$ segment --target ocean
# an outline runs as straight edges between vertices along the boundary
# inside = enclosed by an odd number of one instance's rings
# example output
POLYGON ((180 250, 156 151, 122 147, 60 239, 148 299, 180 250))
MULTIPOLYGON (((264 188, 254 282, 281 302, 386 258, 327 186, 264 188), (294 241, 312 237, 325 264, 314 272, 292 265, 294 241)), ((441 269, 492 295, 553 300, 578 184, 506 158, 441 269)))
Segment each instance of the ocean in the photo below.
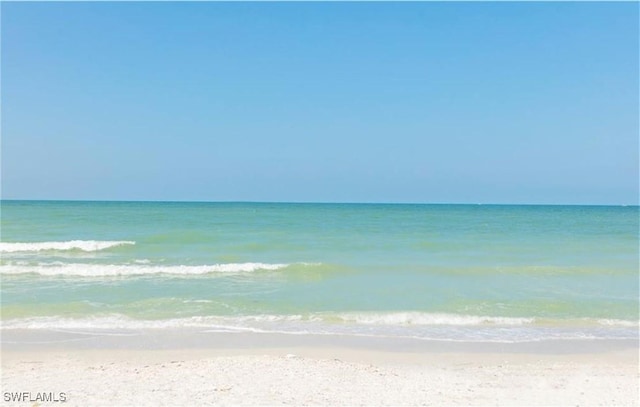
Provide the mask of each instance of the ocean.
POLYGON ((188 329, 204 333, 229 332, 272 332, 292 334, 345 335, 473 342, 524 342, 557 339, 638 339, 639 314, 639 208, 635 206, 574 206, 243 203, 2 201, 0 250, 1 302, 1 330, 89 331, 94 334, 146 330, 188 329))

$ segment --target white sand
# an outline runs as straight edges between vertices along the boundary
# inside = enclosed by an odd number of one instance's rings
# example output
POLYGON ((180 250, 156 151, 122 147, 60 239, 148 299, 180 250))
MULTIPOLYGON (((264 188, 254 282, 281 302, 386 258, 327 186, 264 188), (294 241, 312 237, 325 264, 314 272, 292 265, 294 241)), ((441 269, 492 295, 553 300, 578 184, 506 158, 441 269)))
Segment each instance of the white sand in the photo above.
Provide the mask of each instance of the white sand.
POLYGON ((7 392, 30 392, 33 399, 41 392, 65 393, 67 403, 12 403, 16 405, 63 405, 67 406, 120 405, 390 405, 506 405, 636 406, 640 404, 638 389, 638 351, 634 350, 592 354, 527 354, 460 352, 453 353, 433 352, 414 353, 315 347, 290 350, 281 349, 127 350, 74 350, 2 351, 2 385, 3 401, 7 392))

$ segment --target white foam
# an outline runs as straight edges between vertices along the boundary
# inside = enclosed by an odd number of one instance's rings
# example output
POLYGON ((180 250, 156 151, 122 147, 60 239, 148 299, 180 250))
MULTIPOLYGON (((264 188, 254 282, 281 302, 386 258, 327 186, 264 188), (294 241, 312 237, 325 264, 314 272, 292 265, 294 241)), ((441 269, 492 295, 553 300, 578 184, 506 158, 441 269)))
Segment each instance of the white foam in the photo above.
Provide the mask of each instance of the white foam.
MULTIPOLYGON (((0 321, 0 329, 37 329, 60 330, 119 330, 168 329, 199 328, 219 332, 249 331, 254 332, 272 332, 274 327, 304 321, 313 321, 317 319, 304 317, 300 315, 259 315, 237 316, 198 316, 152 320, 140 320, 131 318, 121 314, 112 314, 78 318, 69 318, 56 316, 21 318, 0 321)), ((297 324, 290 328, 300 328, 297 324)))
MULTIPOLYGON (((291 324, 321 324, 326 326, 338 324, 400 327, 457 326, 461 327, 484 326, 511 327, 536 325, 536 318, 517 318, 413 312, 398 313, 316 313, 304 315, 296 314, 269 314, 226 316, 197 316, 186 318, 155 320, 136 320, 120 315, 116 315, 73 319, 57 317, 38 317, 5 321, 2 325, 5 328, 17 327, 27 329, 52 328, 108 328, 112 329, 119 328, 127 329, 201 327, 209 328, 222 326, 235 329, 262 328, 272 325, 291 324)), ((595 322, 601 325, 627 327, 638 326, 633 321, 617 320, 582 320, 589 325, 595 322)), ((183 303, 207 303, 211 300, 187 300, 183 303)))
POLYGON ((176 319, 158 320, 136 320, 120 315, 103 316, 79 318, 47 317, 36 317, 2 321, 2 329, 134 329, 157 328, 175 328, 188 326, 187 320, 193 320, 194 326, 204 326, 197 324, 197 317, 181 320, 176 319))
POLYGON ((588 318, 551 320, 537 317, 507 317, 437 313, 429 313, 408 311, 406 312, 390 312, 384 313, 364 312, 339 313, 332 316, 328 313, 325 318, 332 318, 338 322, 368 325, 407 326, 438 326, 442 325, 455 326, 534 326, 550 325, 561 326, 591 326, 595 325, 616 327, 639 327, 639 321, 612 319, 600 319, 588 318))
POLYGON ((93 277, 130 276, 162 274, 185 275, 202 275, 212 273, 231 273, 252 272, 260 270, 277 270, 290 266, 286 264, 250 263, 235 263, 191 266, 185 265, 164 266, 156 265, 137 265, 125 264, 121 265, 107 264, 53 263, 41 263, 40 265, 28 266, 11 264, 0 266, 0 274, 6 275, 29 274, 37 274, 47 276, 70 276, 93 277))
POLYGON ((407 312, 375 313, 363 312, 357 313, 345 313, 337 314, 336 317, 339 321, 367 325, 400 325, 404 326, 413 325, 451 325, 460 326, 483 325, 520 325, 531 324, 535 322, 535 318, 498 317, 455 314, 439 313, 407 312))
POLYGON ((639 327, 640 321, 621 320, 617 319, 598 319, 597 321, 600 325, 609 326, 635 327, 639 327))
POLYGON ((15 242, 11 243, 5 242, 0 242, 0 252, 8 253, 19 252, 61 251, 76 250, 87 252, 91 252, 103 250, 114 247, 126 245, 133 245, 136 243, 132 241, 105 241, 83 240, 74 240, 72 241, 42 242, 15 242))
MULTIPOLYGON (((529 326, 483 324, 472 326, 466 322, 460 324, 412 325, 367 325, 335 323, 336 314, 315 314, 306 315, 256 315, 234 316, 199 316, 154 320, 140 320, 131 318, 121 314, 101 315, 81 318, 67 318, 58 316, 21 318, 0 321, 0 329, 5 330, 21 329, 32 330, 48 330, 91 335, 113 335, 130 334, 134 331, 153 330, 192 329, 202 332, 240 332, 277 333, 297 335, 311 334, 320 335, 344 335, 382 337, 400 337, 427 340, 441 340, 465 342, 525 342, 549 339, 637 339, 637 331, 626 327, 598 329, 594 330, 590 327, 556 328, 529 326)), ((460 323, 461 319, 449 318, 445 321, 460 323)), ((478 321, 485 321, 487 317, 469 317, 478 321)))
POLYGON ((253 331, 254 329, 247 327, 228 325, 227 323, 233 321, 233 318, 217 317, 204 317, 198 316, 183 318, 152 320, 137 320, 118 314, 79 318, 66 318, 57 316, 24 318, 0 321, 0 328, 6 329, 83 330, 119 330, 163 329, 182 328, 198 328, 217 329, 225 331, 253 331))

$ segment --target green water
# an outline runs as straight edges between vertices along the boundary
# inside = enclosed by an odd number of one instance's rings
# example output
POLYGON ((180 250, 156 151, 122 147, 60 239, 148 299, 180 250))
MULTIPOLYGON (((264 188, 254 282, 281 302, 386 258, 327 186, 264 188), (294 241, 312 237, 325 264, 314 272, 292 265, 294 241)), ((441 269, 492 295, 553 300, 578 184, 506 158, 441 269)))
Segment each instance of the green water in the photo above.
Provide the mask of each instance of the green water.
POLYGON ((638 207, 321 204, 68 202, 2 201, 1 222, 2 328, 55 329, 77 328, 160 329, 191 326, 209 330, 235 330, 359 334, 461 340, 535 340, 547 338, 629 338, 638 336, 638 207))

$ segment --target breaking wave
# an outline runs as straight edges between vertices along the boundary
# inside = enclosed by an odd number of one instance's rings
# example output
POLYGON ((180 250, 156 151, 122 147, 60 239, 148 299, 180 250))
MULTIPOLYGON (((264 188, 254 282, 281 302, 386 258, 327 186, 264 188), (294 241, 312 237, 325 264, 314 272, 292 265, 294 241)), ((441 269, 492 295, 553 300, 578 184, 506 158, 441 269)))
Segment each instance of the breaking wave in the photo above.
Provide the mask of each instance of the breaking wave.
POLYGON ((327 321, 327 315, 264 315, 242 316, 199 316, 152 320, 144 320, 134 319, 121 314, 113 314, 78 318, 72 318, 56 316, 10 319, 0 323, 2 331, 18 330, 53 331, 92 336, 130 336, 150 334, 154 331, 159 334, 164 331, 179 331, 190 330, 203 334, 228 333, 272 333, 294 335, 330 335, 399 338, 461 342, 490 342, 503 343, 534 342, 549 340, 637 339, 637 328, 628 327, 625 320, 618 327, 595 325, 566 328, 553 328, 531 324, 517 325, 522 321, 500 320, 501 324, 492 325, 482 324, 488 317, 470 317, 481 325, 470 325, 471 321, 455 317, 449 320, 450 324, 420 325, 403 324, 395 325, 371 325, 355 323, 339 323, 327 321))
POLYGON ((531 324, 535 322, 535 318, 498 317, 440 313, 406 312, 372 313, 361 312, 363 313, 344 313, 338 314, 334 317, 340 322, 361 324, 366 325, 454 325, 458 326, 479 325, 520 325, 531 324))
MULTIPOLYGON (((103 315, 72 318, 53 316, 9 319, 0 322, 2 329, 156 329, 179 328, 218 328, 223 327, 233 330, 252 330, 267 331, 271 328, 287 325, 310 328, 322 326, 361 326, 365 325, 417 327, 442 326, 473 327, 492 326, 501 327, 538 326, 538 318, 515 318, 467 315, 408 312, 406 313, 381 313, 377 314, 359 313, 337 313, 287 314, 233 315, 224 316, 220 315, 200 316, 151 320, 139 320, 120 314, 103 315)), ((638 322, 623 320, 579 319, 586 326, 599 327, 638 327, 638 322)))
POLYGON ((291 264, 247 263, 236 263, 205 265, 166 265, 126 264, 120 265, 108 264, 51 263, 30 266, 26 265, 6 265, 0 266, 0 274, 7 275, 34 274, 46 276, 69 276, 92 277, 127 276, 154 275, 158 274, 181 275, 203 275, 213 273, 234 273, 251 272, 263 270, 270 271, 286 268, 291 264))
POLYGON ((45 242, 11 242, 13 243, 3 242, 0 243, 0 252, 4 253, 27 252, 54 251, 60 251, 77 250, 87 252, 92 252, 99 251, 119 246, 128 245, 135 245, 134 241, 106 241, 84 240, 73 240, 71 241, 45 242))

